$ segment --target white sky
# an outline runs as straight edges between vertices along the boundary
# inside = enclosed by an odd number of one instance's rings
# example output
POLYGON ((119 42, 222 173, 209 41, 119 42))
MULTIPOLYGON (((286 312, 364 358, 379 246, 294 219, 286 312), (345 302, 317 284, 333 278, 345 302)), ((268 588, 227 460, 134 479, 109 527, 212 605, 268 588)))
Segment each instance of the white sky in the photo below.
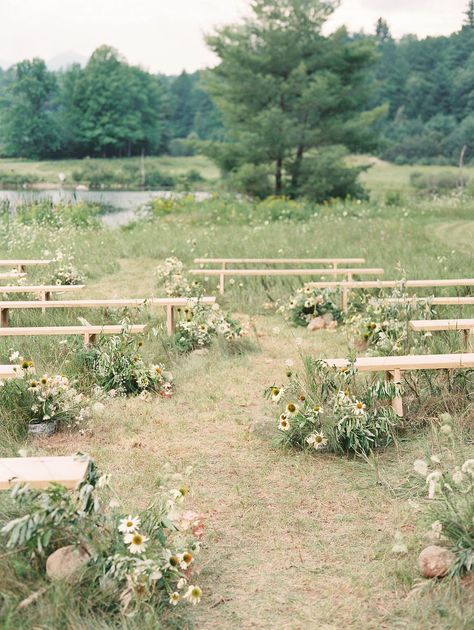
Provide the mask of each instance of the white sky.
MULTIPOLYGON (((0 64, 13 63, 22 59, 38 56, 47 60, 70 50, 88 57, 98 45, 107 44, 118 48, 131 63, 139 64, 153 72, 177 73, 184 69, 190 71, 213 64, 215 60, 203 41, 203 34, 212 30, 213 26, 234 21, 248 12, 249 0, 0 0, 0 64)), ((387 19, 394 35, 398 37, 406 33, 415 33, 420 36, 448 34, 460 28, 467 0, 342 0, 341 6, 330 19, 329 30, 344 23, 352 30, 364 29, 368 32, 373 32, 376 19, 381 15, 387 19)))

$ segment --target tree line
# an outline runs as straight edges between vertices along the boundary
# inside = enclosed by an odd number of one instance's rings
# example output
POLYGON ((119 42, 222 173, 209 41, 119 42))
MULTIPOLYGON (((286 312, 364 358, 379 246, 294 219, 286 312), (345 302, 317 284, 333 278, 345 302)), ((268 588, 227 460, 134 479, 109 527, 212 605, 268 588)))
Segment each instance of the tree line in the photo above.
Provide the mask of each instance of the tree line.
POLYGON ((0 70, 0 155, 38 159, 53 158, 107 157, 123 157, 143 154, 156 155, 169 152, 186 153, 189 149, 174 140, 190 137, 205 139, 217 137, 221 126, 218 113, 207 93, 202 89, 200 73, 188 74, 184 72, 179 77, 169 77, 151 74, 138 67, 129 65, 115 49, 103 45, 93 53, 85 68, 75 65, 62 72, 49 72, 44 61, 38 58, 22 61, 6 71, 0 70))
POLYGON ((262 196, 271 193, 324 199, 331 196, 364 195, 357 178, 361 168, 349 167, 345 158, 349 152, 370 152, 399 163, 453 163, 474 160, 474 0, 469 1, 463 28, 449 37, 429 37, 421 40, 411 35, 395 40, 385 19, 378 19, 374 34, 350 33, 344 28, 325 36, 322 27, 336 6, 335 0, 252 0, 252 15, 242 23, 221 27, 206 39, 220 61, 214 69, 172 77, 151 74, 126 62, 117 51, 104 45, 95 51, 84 69, 76 65, 60 73, 51 73, 41 59, 22 61, 0 75, 0 154, 36 158, 185 154, 198 150, 213 158, 235 188, 262 196))

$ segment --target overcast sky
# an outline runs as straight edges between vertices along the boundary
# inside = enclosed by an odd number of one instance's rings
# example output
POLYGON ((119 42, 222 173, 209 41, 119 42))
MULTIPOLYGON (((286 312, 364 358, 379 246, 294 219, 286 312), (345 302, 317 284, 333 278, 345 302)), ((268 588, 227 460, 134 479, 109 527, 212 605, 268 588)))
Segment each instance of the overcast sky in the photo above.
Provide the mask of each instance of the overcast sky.
MULTIPOLYGON (((190 71, 210 65, 215 61, 203 42, 203 34, 212 30, 213 26, 233 21, 246 14, 250 0, 0 0, 0 65, 38 56, 47 60, 60 54, 72 51, 88 57, 100 44, 109 44, 119 49, 131 63, 139 64, 148 69, 170 74, 180 72, 183 68, 190 71)), ((332 17, 327 27, 331 30, 344 23, 352 30, 365 30, 372 33, 376 19, 381 15, 387 19, 394 35, 398 37, 407 33, 415 33, 420 36, 446 34, 460 29, 467 0, 342 0, 342 4, 332 17)))

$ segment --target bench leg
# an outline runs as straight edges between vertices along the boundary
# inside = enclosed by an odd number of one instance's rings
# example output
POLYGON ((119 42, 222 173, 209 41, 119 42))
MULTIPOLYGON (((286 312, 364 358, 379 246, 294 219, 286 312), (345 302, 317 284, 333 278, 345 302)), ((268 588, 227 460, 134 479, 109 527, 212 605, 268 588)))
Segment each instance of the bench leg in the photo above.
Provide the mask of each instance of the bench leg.
POLYGON ((166 309, 167 311, 167 332, 170 336, 174 334, 175 330, 175 314, 174 307, 171 305, 167 305, 166 309))
MULTIPOLYGON (((220 294, 223 295, 225 290, 225 276, 223 272, 220 276, 220 294)), ((222 271, 225 271, 226 269, 226 262, 222 263, 222 271)))
MULTIPOLYGON (((397 395, 394 399, 391 400, 391 406, 398 417, 403 417, 403 402, 401 396, 397 395)), ((393 382, 397 385, 401 384, 401 370, 394 370, 392 371, 387 371, 385 374, 385 380, 389 382, 393 382)))
POLYGON ((9 325, 9 309, 7 308, 2 308, 4 309, 0 309, 0 327, 8 327, 9 325))
POLYGON ((84 345, 87 346, 95 344, 97 341, 97 334, 93 333, 85 333, 84 336, 84 345))
POLYGON ((341 300, 341 308, 343 312, 347 311, 348 309, 348 289, 344 288, 342 289, 341 300))

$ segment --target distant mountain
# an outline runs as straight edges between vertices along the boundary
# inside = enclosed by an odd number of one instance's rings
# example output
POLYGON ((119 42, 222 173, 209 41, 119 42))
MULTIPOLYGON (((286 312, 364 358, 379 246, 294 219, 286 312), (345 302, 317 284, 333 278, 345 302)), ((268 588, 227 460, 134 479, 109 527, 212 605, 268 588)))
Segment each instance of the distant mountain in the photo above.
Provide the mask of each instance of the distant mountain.
POLYGON ((86 65, 89 58, 77 52, 72 51, 68 51, 57 55, 53 57, 46 62, 48 69, 52 71, 58 71, 62 69, 66 69, 72 65, 76 63, 80 64, 82 67, 86 65))

